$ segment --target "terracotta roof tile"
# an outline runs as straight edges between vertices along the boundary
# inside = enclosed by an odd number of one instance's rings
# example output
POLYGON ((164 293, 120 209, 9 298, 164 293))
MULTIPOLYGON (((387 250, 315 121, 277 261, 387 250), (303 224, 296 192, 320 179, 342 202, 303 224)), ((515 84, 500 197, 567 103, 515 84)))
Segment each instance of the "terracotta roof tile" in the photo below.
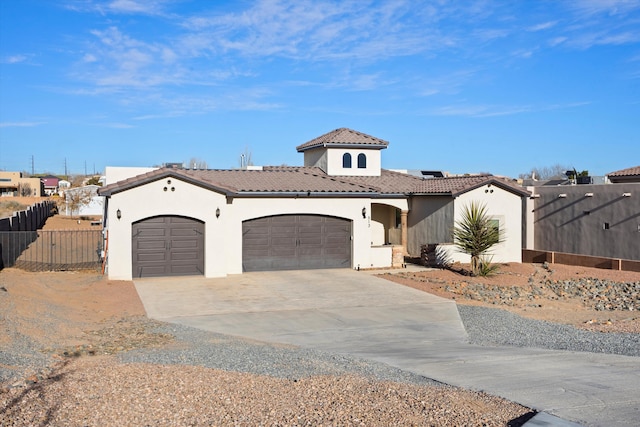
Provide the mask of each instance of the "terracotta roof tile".
POLYGON ((471 176, 450 177, 438 178, 434 178, 422 180, 416 188, 414 193, 419 194, 439 194, 456 196, 486 184, 494 184, 514 193, 522 195, 529 195, 528 191, 513 181, 491 175, 475 175, 471 176))
POLYGON ((349 193, 371 193, 377 191, 370 187, 328 176, 321 169, 313 167, 282 167, 280 168, 266 168, 262 170, 216 170, 184 171, 185 174, 223 188, 233 188, 236 193, 279 192, 349 193))
POLYGON ((411 193, 422 180, 422 179, 411 175, 387 170, 383 169, 380 176, 340 176, 340 179, 373 187, 377 189, 380 193, 387 194, 400 194, 411 193))
POLYGON ((365 194, 369 196, 397 194, 406 195, 416 194, 433 195, 457 195, 489 183, 493 183, 517 194, 524 195, 529 194, 525 189, 510 181, 489 175, 423 179, 410 175, 383 169, 380 176, 328 176, 318 167, 266 167, 262 170, 187 170, 162 168, 100 188, 99 194, 107 196, 160 179, 168 177, 175 177, 200 186, 229 195, 237 196, 276 193, 288 193, 365 194))
POLYGON ((121 181, 101 188, 99 193, 106 196, 170 176, 185 180, 188 182, 230 195, 241 195, 245 193, 309 193, 376 193, 377 189, 357 183, 346 181, 339 178, 326 175, 321 169, 312 167, 284 167, 280 168, 266 168, 262 170, 202 170, 160 169, 121 181))
POLYGON ((606 174, 610 177, 634 176, 640 176, 640 166, 634 166, 636 167, 632 167, 617 171, 606 174))
POLYGON ((384 140, 347 128, 340 128, 320 136, 314 139, 296 147, 297 151, 301 152, 312 148, 328 146, 344 146, 365 145, 374 148, 382 149, 388 147, 388 142, 384 140))

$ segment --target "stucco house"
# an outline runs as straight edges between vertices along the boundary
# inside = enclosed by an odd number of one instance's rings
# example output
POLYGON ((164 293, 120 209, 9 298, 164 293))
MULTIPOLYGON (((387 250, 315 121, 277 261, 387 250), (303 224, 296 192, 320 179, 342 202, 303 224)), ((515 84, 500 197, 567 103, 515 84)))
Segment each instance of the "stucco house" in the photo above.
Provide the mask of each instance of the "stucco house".
POLYGON ((466 204, 472 200, 485 203, 496 224, 505 229, 507 238, 494 252, 494 262, 521 262, 523 198, 529 193, 512 182, 489 175, 425 179, 381 168, 381 152, 388 147, 388 142, 347 128, 340 128, 298 146, 296 150, 304 155, 304 167, 265 167, 248 170, 197 170, 160 168, 115 181, 109 179, 107 168, 107 185, 97 191, 105 198, 105 233, 108 237, 107 269, 110 279, 130 279, 134 277, 199 274, 211 278, 252 271, 283 269, 390 267, 393 263, 394 254, 420 256, 420 245, 428 243, 452 243, 451 230, 466 204))
POLYGON ((25 178, 21 172, 0 171, 0 197, 11 196, 21 196, 42 197, 44 194, 44 185, 40 178, 25 178))
POLYGON ((640 183, 640 166, 635 166, 607 174, 607 178, 609 182, 614 183, 640 183))
POLYGON ((104 198, 98 195, 97 190, 101 187, 97 185, 87 185, 81 187, 69 188, 64 191, 64 209, 61 215, 72 216, 99 216, 103 215, 104 207, 103 209, 104 198))
POLYGON ((59 187, 60 178, 52 175, 47 175, 40 178, 44 184, 44 192, 47 196, 51 196, 58 193, 59 187))

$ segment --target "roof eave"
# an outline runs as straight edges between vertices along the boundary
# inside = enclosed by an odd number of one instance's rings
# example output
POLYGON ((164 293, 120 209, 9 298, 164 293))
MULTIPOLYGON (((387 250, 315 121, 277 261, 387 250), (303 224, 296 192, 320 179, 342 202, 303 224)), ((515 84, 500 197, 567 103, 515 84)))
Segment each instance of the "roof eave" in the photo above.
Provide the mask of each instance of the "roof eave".
POLYGON ((297 152, 303 152, 311 149, 318 148, 346 148, 369 149, 381 150, 387 148, 387 145, 381 144, 373 144, 351 143, 320 143, 304 147, 300 146, 296 147, 297 152))
POLYGON ((371 198, 376 197, 379 193, 371 192, 342 192, 320 191, 239 191, 233 194, 233 197, 238 198, 246 197, 249 198, 275 198, 279 197, 292 198, 303 198, 301 197, 310 198, 312 197, 317 198, 347 198, 351 197, 366 198, 371 198))
POLYGON ((232 196, 235 194, 232 190, 213 185, 201 180, 196 179, 188 175, 177 172, 175 169, 168 169, 161 173, 157 173, 143 177, 138 180, 133 181, 124 185, 119 186, 118 183, 110 184, 109 186, 98 189, 98 195, 108 197, 110 197, 115 194, 125 191, 163 179, 170 177, 172 178, 179 179, 191 184, 220 193, 226 196, 232 196))

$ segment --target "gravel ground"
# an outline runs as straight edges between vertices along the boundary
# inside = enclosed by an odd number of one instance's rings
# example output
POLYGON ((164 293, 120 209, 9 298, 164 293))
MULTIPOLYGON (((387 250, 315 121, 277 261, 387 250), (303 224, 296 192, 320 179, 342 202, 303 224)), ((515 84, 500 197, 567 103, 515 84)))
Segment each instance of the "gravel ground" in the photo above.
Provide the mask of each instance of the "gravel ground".
POLYGON ((608 333, 587 331, 568 325, 525 318, 505 310, 485 307, 464 305, 458 304, 458 310, 467 332, 471 343, 482 345, 502 345, 586 352, 617 354, 632 356, 640 356, 640 334, 626 333, 608 333))
MULTIPOLYGON (((42 425, 65 426, 119 426, 123 424, 156 426, 211 425, 251 426, 256 425, 288 426, 323 425, 482 425, 490 426, 520 425, 533 415, 529 409, 490 395, 456 388, 376 362, 289 346, 273 345, 202 331, 188 327, 140 318, 110 326, 92 335, 100 338, 94 344, 69 348, 51 349, 58 364, 6 387, 0 394, 0 426, 42 425), (137 348, 126 351, 122 336, 132 334, 137 348)), ((20 352, 37 353, 31 342, 26 340, 11 348, 20 352)), ((0 364, 16 361, 1 358, 0 364)))
MULTIPOLYGON (((532 410, 500 398, 449 386, 372 361, 289 346, 262 343, 147 319, 133 301, 135 290, 128 284, 96 282, 79 275, 41 275, 4 271, 0 298, 0 426, 50 425, 55 426, 99 426, 146 425, 150 426, 275 425, 521 425, 533 415, 532 410)), ((527 319, 503 310, 458 304, 458 308, 471 342, 482 345, 510 345, 579 351, 590 351, 640 356, 640 334, 587 331, 558 323, 527 319)), ((598 301, 618 301, 618 296, 599 291, 608 298, 598 301)), ((559 294, 568 293, 563 283, 559 294)), ((601 289, 610 292, 606 282, 601 289)), ((586 282, 585 291, 594 287, 586 282)), ((632 293, 638 289, 633 281, 632 293)))
POLYGON ((173 345, 160 348, 144 348, 118 354, 119 359, 126 363, 177 364, 199 366, 221 370, 264 375, 291 380, 320 375, 356 375, 375 380, 394 381, 422 385, 441 385, 436 381, 373 361, 292 346, 268 344, 225 335, 208 332, 185 326, 157 322, 156 327, 152 328, 153 333, 173 335, 176 340, 173 345))

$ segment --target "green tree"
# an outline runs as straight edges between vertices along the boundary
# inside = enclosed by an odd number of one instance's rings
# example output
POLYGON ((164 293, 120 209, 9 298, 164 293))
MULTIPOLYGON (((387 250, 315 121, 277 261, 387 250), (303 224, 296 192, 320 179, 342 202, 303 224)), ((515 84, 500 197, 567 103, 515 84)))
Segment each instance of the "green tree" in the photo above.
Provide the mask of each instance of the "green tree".
POLYGON ((100 177, 98 176, 94 176, 92 177, 86 181, 86 185, 95 185, 102 186, 102 184, 100 181, 100 177))
POLYGON ((485 275, 492 270, 486 267, 491 263, 482 257, 490 251, 493 246, 504 241, 504 231, 488 216, 486 205, 472 201, 469 205, 464 206, 461 220, 456 222, 453 231, 454 243, 458 250, 471 256, 471 262, 472 274, 477 275, 485 275))

